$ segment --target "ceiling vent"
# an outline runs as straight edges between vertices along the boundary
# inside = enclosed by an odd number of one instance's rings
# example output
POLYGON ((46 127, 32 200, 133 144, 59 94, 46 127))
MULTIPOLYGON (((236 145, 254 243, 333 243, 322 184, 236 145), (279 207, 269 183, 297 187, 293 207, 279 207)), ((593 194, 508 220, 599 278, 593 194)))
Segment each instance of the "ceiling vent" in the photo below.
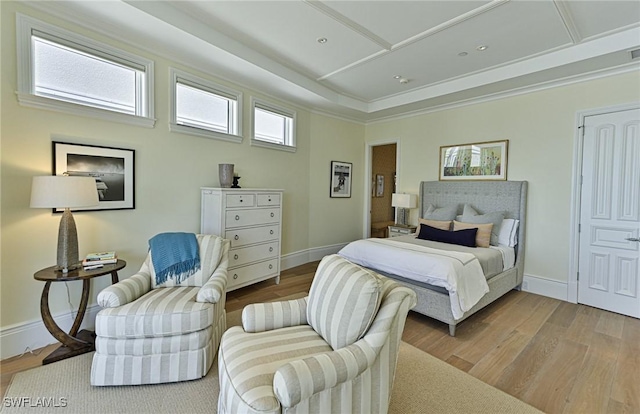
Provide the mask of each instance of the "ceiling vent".
POLYGON ((640 58, 640 49, 635 49, 637 50, 633 50, 629 53, 631 53, 631 58, 634 59, 640 58))

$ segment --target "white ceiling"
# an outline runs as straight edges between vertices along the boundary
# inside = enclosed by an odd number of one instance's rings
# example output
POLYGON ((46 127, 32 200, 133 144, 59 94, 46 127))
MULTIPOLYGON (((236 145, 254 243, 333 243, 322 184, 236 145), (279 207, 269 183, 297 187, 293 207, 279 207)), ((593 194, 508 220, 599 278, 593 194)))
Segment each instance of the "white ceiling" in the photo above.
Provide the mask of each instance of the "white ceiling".
POLYGON ((78 23, 217 76, 314 109, 364 121, 369 121, 530 87, 640 69, 640 59, 631 60, 631 50, 640 49, 640 1, 583 0, 405 1, 315 1, 299 0, 277 1, 211 1, 193 0, 165 1, 73 0, 62 2, 26 2, 32 6, 78 23), (403 84, 393 77, 398 75, 409 81, 403 84), (318 43, 318 38, 327 38, 326 44, 318 43), (481 45, 488 46, 484 52, 476 49, 481 45))

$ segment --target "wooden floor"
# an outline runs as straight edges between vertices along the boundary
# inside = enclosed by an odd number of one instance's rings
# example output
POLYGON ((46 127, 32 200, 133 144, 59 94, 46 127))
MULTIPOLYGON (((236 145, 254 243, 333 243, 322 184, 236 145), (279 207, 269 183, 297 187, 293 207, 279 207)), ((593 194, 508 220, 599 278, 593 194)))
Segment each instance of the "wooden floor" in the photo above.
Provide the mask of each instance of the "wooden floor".
MULTIPOLYGON (((512 291, 459 325, 455 337, 449 337, 447 325, 415 313, 410 313, 405 326, 403 340, 493 386, 548 413, 640 413, 640 320, 581 305, 572 304, 524 292, 512 291)), ((227 311, 242 309, 246 304, 274 300, 296 293, 308 291, 317 263, 312 263, 284 271, 279 286, 269 281, 227 293, 227 311)), ((2 396, 12 374, 38 365, 44 356, 56 347, 46 347, 36 356, 27 354, 0 362, 2 377, 2 396)))

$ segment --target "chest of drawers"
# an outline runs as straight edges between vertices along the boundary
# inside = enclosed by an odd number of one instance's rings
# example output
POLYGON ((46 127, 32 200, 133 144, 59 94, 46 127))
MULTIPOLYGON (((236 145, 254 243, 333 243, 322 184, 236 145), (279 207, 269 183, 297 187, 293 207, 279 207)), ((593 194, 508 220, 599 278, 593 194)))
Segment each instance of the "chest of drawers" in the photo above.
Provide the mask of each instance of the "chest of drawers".
POLYGON ((229 277, 227 289, 229 291, 271 278, 276 278, 276 283, 279 283, 280 268, 282 208, 283 191, 271 189, 238 189, 203 187, 201 191, 201 233, 219 235, 231 241, 229 256, 229 277))

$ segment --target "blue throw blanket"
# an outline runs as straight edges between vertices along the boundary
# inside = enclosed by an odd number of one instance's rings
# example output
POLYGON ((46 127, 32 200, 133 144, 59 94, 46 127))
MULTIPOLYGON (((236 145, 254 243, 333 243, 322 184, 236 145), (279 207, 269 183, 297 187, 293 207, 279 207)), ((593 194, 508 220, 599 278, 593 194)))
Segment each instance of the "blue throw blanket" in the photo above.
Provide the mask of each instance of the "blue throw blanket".
POLYGON ((153 265, 156 275, 156 285, 160 285, 166 282, 169 278, 174 279, 177 285, 199 270, 200 266, 199 247, 195 234, 191 233, 160 233, 149 240, 149 246, 152 256, 153 265))

